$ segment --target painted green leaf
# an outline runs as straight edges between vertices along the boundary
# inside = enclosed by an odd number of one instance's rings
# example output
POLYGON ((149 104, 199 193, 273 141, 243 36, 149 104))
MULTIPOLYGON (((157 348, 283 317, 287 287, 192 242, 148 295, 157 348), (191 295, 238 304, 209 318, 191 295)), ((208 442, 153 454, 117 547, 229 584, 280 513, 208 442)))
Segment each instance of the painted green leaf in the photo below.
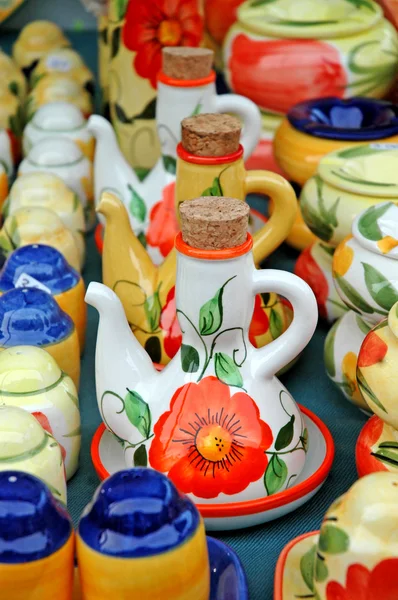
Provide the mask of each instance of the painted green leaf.
POLYGON ((162 350, 161 346, 160 341, 157 336, 152 336, 146 340, 144 348, 150 357, 153 362, 159 364, 161 361, 162 350))
POLYGON ((354 5, 357 9, 361 9, 363 7, 368 9, 373 12, 375 12, 375 8, 372 2, 370 2, 367 0, 346 0, 346 2, 350 2, 349 3, 354 5))
POLYGON ((156 97, 155 97, 145 106, 143 110, 134 117, 135 119, 148 120, 155 119, 156 107, 156 97))
POLYGON ((371 455, 381 462, 382 462, 397 468, 398 466, 398 451, 391 450, 384 448, 379 448, 376 452, 372 452, 371 455))
POLYGON ((308 429, 306 428, 304 428, 301 438, 302 442, 305 452, 307 452, 308 448, 308 443, 309 439, 308 434, 308 429))
POLYGON ((118 20, 122 20, 124 18, 129 0, 116 0, 116 12, 118 20))
POLYGON ((368 240, 377 241, 382 239, 383 235, 380 230, 377 220, 389 209, 392 204, 393 203, 389 202, 380 206, 374 205, 363 214, 360 218, 358 222, 358 229, 361 234, 368 240))
POLYGON ((364 271, 365 281, 368 290, 373 299, 379 306, 387 311, 398 301, 398 292, 384 276, 376 269, 371 265, 366 263, 362 263, 364 271))
POLYGON ((149 437, 151 430, 151 413, 148 405, 138 393, 134 391, 129 390, 124 400, 126 414, 129 420, 145 438, 149 437))
POLYGON ((154 332, 158 329, 160 320, 161 310, 162 309, 159 296, 159 292, 158 290, 151 296, 147 297, 144 303, 144 308, 149 329, 150 332, 154 332))
POLYGON ((13 250, 13 246, 12 246, 10 241, 7 238, 0 235, 0 248, 7 256, 13 250))
POLYGON ((81 429, 80 425, 77 427, 71 432, 62 436, 64 438, 69 438, 79 436, 81 435, 81 429))
POLYGON ((114 29, 112 33, 111 40, 110 49, 111 47, 111 59, 115 57, 118 54, 120 46, 121 34, 121 29, 123 29, 119 26, 114 29))
POLYGON ((144 167, 134 167, 134 170, 136 174, 140 181, 140 182, 144 181, 151 171, 151 169, 144 167))
POLYGON ((122 106, 121 106, 117 103, 114 104, 114 109, 117 120, 124 124, 130 124, 134 122, 134 117, 128 117, 122 106))
POLYGON ((350 284, 342 277, 336 276, 335 280, 343 292, 354 306, 355 307, 362 312, 373 314, 374 312, 373 308, 364 300, 351 284, 350 284))
POLYGON ((66 389, 66 392, 68 396, 72 401, 75 405, 75 406, 79 407, 79 402, 78 398, 68 391, 66 389))
POLYGON ((137 236, 137 238, 144 248, 147 248, 147 242, 145 234, 141 231, 137 236))
POLYGON ((201 102, 199 102, 195 107, 191 115, 191 116, 195 116, 197 115, 201 112, 202 106, 201 102))
POLYGON ((324 557, 318 554, 316 554, 315 565, 315 570, 314 574, 316 582, 322 582, 326 580, 328 576, 328 569, 326 564, 325 563, 324 557))
POLYGON ((9 90, 13 95, 18 96, 19 91, 18 84, 16 81, 11 81, 10 83, 9 81, 8 88, 9 90))
POLYGON ((295 415, 291 415, 290 420, 280 429, 276 438, 275 445, 275 450, 279 451, 289 446, 293 439, 294 429, 295 415))
POLYGON ((324 362, 327 373, 329 377, 334 378, 336 374, 335 360, 334 355, 334 347, 336 334, 340 321, 336 321, 332 327, 329 331, 326 337, 324 348, 324 362))
POLYGON ((72 208, 73 212, 76 212, 79 207, 80 203, 80 199, 78 195, 75 192, 73 202, 73 206, 72 208))
POLYGON ((162 158, 164 169, 168 172, 174 175, 176 174, 176 160, 173 156, 167 155, 162 155, 162 158))
POLYGON ((273 308, 271 309, 270 318, 270 329, 272 337, 274 340, 277 338, 282 334, 283 330, 283 323, 281 315, 273 308))
POLYGON ((253 0, 250 5, 252 7, 256 7, 265 5, 277 1, 275 0, 253 0))
POLYGON ((305 27, 318 26, 335 24, 339 22, 335 20, 328 20, 306 21, 301 21, 281 19, 272 20, 272 24, 275 24, 284 26, 301 27, 305 27))
POLYGON ((349 547, 349 538, 345 531, 338 527, 333 525, 326 524, 321 527, 318 545, 320 551, 329 554, 340 554, 346 552, 349 547))
POLYGON ((219 178, 220 177, 215 177, 211 186, 205 189, 201 194, 201 196, 223 196, 223 193, 219 178))
POLYGON ((46 486, 47 486, 52 494, 57 497, 60 498, 62 495, 58 490, 47 481, 45 481, 46 486))
POLYGON ((181 362, 182 370, 187 373, 194 373, 198 371, 200 361, 198 352, 193 346, 182 344, 181 347, 181 362))
POLYGON ((377 181, 368 180, 353 176, 351 177, 343 173, 342 170, 338 171, 332 170, 331 173, 342 180, 357 184, 364 185, 372 187, 393 187, 397 184, 393 183, 384 183, 377 181))
POLYGON ((234 362, 233 359, 226 354, 221 352, 215 353, 215 373, 218 379, 224 383, 233 386, 239 387, 243 387, 243 380, 239 369, 234 362))
POLYGON ((148 463, 148 461, 146 447, 143 443, 135 450, 133 459, 134 463, 134 467, 147 467, 148 463))
POLYGON ((374 154, 379 151, 375 148, 368 145, 361 145, 359 146, 355 146, 344 149, 338 152, 338 157, 346 159, 351 158, 355 158, 374 154))
POLYGON ((316 548, 315 544, 301 557, 300 564, 300 571, 303 579, 306 585, 310 591, 314 592, 314 576, 315 568, 316 548))
POLYGON ((229 282, 233 277, 226 281, 221 288, 217 291, 215 295, 200 308, 199 319, 199 329, 201 335, 209 335, 213 334, 219 330, 222 324, 223 316, 223 308, 222 301, 224 289, 229 282))
POLYGON ((334 256, 335 248, 335 247, 320 243, 319 242, 319 247, 325 252, 329 255, 333 257, 334 256))
POLYGON ((366 402, 370 400, 383 411, 386 413, 388 412, 380 401, 371 389, 366 381, 361 369, 362 368, 357 368, 357 380, 358 386, 360 391, 364 397, 366 402))
POLYGON ((283 486, 286 481, 288 474, 288 469, 286 463, 277 454, 273 454, 266 469, 264 477, 264 484, 268 495, 274 494, 280 490, 283 486))
POLYGON ((330 241, 333 235, 334 231, 330 224, 324 221, 320 214, 313 208, 311 206, 305 196, 302 193, 300 200, 300 205, 303 216, 306 223, 310 229, 316 236, 325 241, 328 242, 330 241))
POLYGON ((371 329, 371 327, 358 315, 356 315, 356 321, 358 328, 363 332, 361 333, 367 334, 371 329))
POLYGON ((130 192, 131 196, 129 207, 129 210, 131 214, 139 223, 143 223, 145 221, 146 213, 146 206, 144 201, 142 198, 134 189, 129 183, 128 188, 130 192))

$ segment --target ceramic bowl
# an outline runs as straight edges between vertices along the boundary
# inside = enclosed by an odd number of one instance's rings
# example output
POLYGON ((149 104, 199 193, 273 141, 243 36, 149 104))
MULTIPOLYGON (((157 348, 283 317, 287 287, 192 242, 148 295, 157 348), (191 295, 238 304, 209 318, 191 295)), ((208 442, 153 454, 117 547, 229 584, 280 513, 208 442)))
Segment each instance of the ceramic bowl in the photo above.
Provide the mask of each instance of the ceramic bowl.
POLYGON ((85 258, 85 242, 84 237, 85 223, 83 206, 76 192, 66 185, 62 179, 51 172, 37 171, 31 171, 19 176, 12 186, 7 200, 2 211, 5 218, 14 215, 19 209, 34 207, 39 207, 51 210, 59 216, 64 224, 72 233, 77 247, 79 251, 80 261, 83 265, 85 258))
POLYGON ((36 477, 26 473, 21 473, 13 468, 0 474, 0 502, 2 509, 0 520, 0 569, 3 597, 14 600, 35 595, 42 600, 71 600, 74 560, 74 536, 72 524, 69 515, 52 497, 48 487, 36 477))
POLYGON ((25 175, 29 173, 47 173, 58 176, 72 190, 77 194, 82 204, 85 218, 85 229, 86 231, 93 227, 95 220, 93 197, 93 190, 92 167, 91 163, 72 140, 65 137, 60 136, 55 138, 46 138, 39 141, 33 146, 26 157, 21 163, 18 171, 18 175, 25 175))
MULTIPOLYGON (((304 468, 291 487, 286 490, 260 500, 222 504, 201 504, 197 505, 205 521, 207 530, 228 530, 257 525, 276 519, 298 508, 313 497, 323 484, 332 466, 334 454, 334 443, 329 431, 320 419, 305 407, 300 406, 305 425, 308 430, 308 436, 311 441, 304 468)), ((102 424, 98 429, 92 441, 91 454, 94 466, 100 479, 103 479, 125 467, 123 449, 113 435, 102 424)))
POLYGON ((4 293, 12 289, 20 287, 37 287, 52 294, 60 308, 72 318, 78 333, 81 354, 84 350, 87 315, 87 308, 84 301, 85 287, 83 280, 77 271, 71 267, 61 253, 55 248, 40 244, 32 244, 15 249, 7 259, 0 273, 0 293, 4 293))
POLYGON ((6 218, 0 231, 0 261, 2 266, 7 256, 17 248, 29 244, 41 243, 47 245, 57 248, 65 258, 71 266, 80 272, 83 266, 83 262, 74 235, 63 223, 60 217, 53 211, 45 208, 37 207, 26 207, 17 210, 14 214, 6 218))
MULTIPOLYGON (((56 499, 66 504, 66 485, 64 465, 60 446, 52 435, 45 431, 37 419, 27 411, 15 406, 0 405, 0 472, 8 471, 11 467, 16 471, 22 471, 34 475, 44 481, 56 499)), ((5 477, 1 473, 0 478, 5 477)))
POLYGON ((54 23, 49 21, 39 20, 27 24, 20 32, 12 50, 13 58, 18 66, 23 70, 25 76, 29 77, 31 71, 36 65, 40 58, 53 49, 69 46, 70 42, 64 35, 61 29, 54 23))
POLYGON ((15 62, 8 55, 1 51, 0 52, 0 69, 3 81, 8 87, 11 92, 18 97, 21 102, 25 99, 27 88, 27 82, 23 74, 15 62))
POLYGON ((94 75, 85 64, 81 56, 71 48, 66 47, 62 48, 57 48, 50 51, 41 58, 30 76, 30 86, 33 88, 42 77, 51 73, 58 73, 67 74, 74 79, 92 95, 94 92, 94 75))
POLYGON ((91 94, 83 87, 71 76, 72 75, 54 72, 46 75, 38 80, 35 86, 30 92, 26 101, 26 112, 27 120, 30 120, 38 109, 42 106, 49 103, 62 101, 74 104, 82 111, 83 115, 87 118, 93 113, 93 100, 91 94))
POLYGON ((71 478, 78 468, 80 445, 81 440, 79 402, 76 388, 69 376, 62 372, 55 360, 50 354, 41 348, 32 346, 16 346, 0 352, 0 404, 19 407, 33 414, 45 431, 55 438, 59 444, 64 462, 67 480, 71 478))
POLYGON ((72 139, 78 146, 84 155, 92 162, 94 158, 95 144, 94 138, 88 130, 86 121, 80 109, 73 104, 66 102, 53 102, 41 106, 26 126, 23 133, 23 151, 26 156, 32 147, 38 142, 44 138, 55 138, 60 136, 72 139))
POLYGON ((58 305, 50 294, 37 288, 26 288, 22 287, 8 291, 0 297, 0 349, 23 345, 41 346, 55 359, 61 370, 69 375, 78 390, 80 374, 80 351, 77 333, 72 320, 58 305))

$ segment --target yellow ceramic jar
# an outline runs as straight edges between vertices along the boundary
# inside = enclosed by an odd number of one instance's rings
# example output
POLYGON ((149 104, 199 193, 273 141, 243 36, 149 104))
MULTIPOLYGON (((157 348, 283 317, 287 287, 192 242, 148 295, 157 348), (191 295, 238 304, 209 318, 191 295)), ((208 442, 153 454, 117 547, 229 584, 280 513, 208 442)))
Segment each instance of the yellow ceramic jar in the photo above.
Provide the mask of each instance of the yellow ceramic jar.
POLYGON ((18 66, 23 70, 28 77, 32 69, 40 59, 43 56, 53 49, 69 46, 70 42, 64 35, 61 29, 53 22, 42 20, 38 20, 27 24, 21 31, 16 41, 13 46, 13 57, 18 66))
POLYGON ((98 18, 98 65, 99 83, 101 91, 101 98, 102 114, 108 117, 109 105, 109 72, 110 48, 108 30, 108 19, 107 15, 103 15, 98 18))
POLYGON ((73 49, 67 47, 65 48, 59 48, 52 50, 42 57, 33 71, 30 78, 30 84, 33 89, 39 80, 48 74, 57 73, 66 74, 74 79, 92 95, 94 92, 94 75, 86 65, 80 55, 73 49))
POLYGON ((93 110, 93 102, 91 94, 83 87, 69 74, 65 74, 56 72, 52 72, 39 79, 27 98, 26 105, 26 116, 29 121, 33 116, 40 106, 53 102, 67 102, 76 105, 82 112, 86 118, 92 114, 93 110))
POLYGON ((2 83, 6 84, 11 92, 18 97, 20 101, 24 101, 27 91, 27 83, 25 78, 21 71, 12 59, 8 55, 1 51, 0 52, 0 71, 2 75, 2 83))

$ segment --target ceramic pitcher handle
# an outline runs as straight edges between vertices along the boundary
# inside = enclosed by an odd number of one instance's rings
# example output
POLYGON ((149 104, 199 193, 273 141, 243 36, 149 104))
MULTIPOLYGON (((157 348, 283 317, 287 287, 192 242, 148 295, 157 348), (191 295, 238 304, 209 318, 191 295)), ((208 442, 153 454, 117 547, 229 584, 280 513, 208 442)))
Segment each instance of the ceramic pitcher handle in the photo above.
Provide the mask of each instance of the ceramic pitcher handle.
POLYGON ((271 216, 265 225, 253 235, 253 253, 255 264, 257 265, 275 250, 286 238, 290 232, 296 218, 297 212, 297 202, 296 195, 291 185, 281 176, 272 172, 263 170, 246 171, 245 186, 245 194, 254 193, 259 193, 267 196, 273 201, 273 211, 271 216))
POLYGON ((257 145, 260 139, 262 127, 261 114, 256 104, 250 100, 242 96, 234 94, 224 94, 214 96, 215 112, 222 113, 231 113, 236 115, 243 121, 243 129, 241 137, 241 143, 243 147, 245 160, 250 156, 257 145))
POLYGON ((272 377, 288 364, 303 350, 310 340, 316 328, 318 317, 318 311, 315 297, 310 287, 301 278, 288 272, 273 269, 259 270, 253 269, 253 286, 252 291, 254 295, 259 293, 272 292, 282 295, 290 301, 293 307, 294 315, 292 323, 282 335, 261 349, 254 350, 252 363, 253 376, 272 377))

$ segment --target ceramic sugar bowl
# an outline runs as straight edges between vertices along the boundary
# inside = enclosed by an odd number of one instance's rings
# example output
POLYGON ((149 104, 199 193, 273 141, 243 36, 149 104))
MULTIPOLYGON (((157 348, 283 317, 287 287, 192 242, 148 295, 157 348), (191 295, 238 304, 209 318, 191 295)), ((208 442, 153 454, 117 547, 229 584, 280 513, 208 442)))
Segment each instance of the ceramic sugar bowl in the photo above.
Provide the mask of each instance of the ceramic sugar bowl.
POLYGON ((12 289, 20 287, 36 287, 52 294, 60 308, 70 316, 74 323, 78 334, 81 354, 84 350, 87 315, 87 308, 84 302, 85 287, 82 279, 78 272, 70 266, 61 253, 55 248, 41 244, 32 244, 15 249, 7 259, 0 273, 0 293, 4 293, 12 289))
POLYGON ((70 377, 63 373, 52 356, 42 348, 31 346, 16 346, 0 352, 0 404, 22 408, 31 413, 45 430, 58 441, 65 466, 67 480, 71 478, 77 470, 81 440, 79 402, 76 389, 70 377))
POLYGON ((45 104, 52 102, 68 102, 74 104, 80 109, 86 118, 93 113, 93 100, 91 94, 84 88, 74 78, 67 74, 53 72, 39 79, 34 87, 30 92, 27 98, 26 105, 26 116, 29 121, 38 109, 45 104))
POLYGON ((275 574, 274 600, 294 600, 298 598, 319 598, 319 600, 356 599, 395 599, 398 594, 396 571, 398 564, 398 545, 394 534, 398 526, 396 506, 398 501, 398 476, 391 473, 375 473, 359 480, 342 496, 332 504, 326 514, 319 531, 307 533, 295 539, 286 546, 279 558, 275 574))
POLYGON ((82 152, 89 160, 93 161, 94 157, 95 143, 94 137, 88 130, 86 121, 80 109, 73 104, 65 102, 53 102, 44 105, 38 109, 33 117, 26 126, 23 133, 23 151, 26 156, 32 147, 37 143, 44 138, 55 138, 60 136, 72 139, 78 146, 82 152))
POLYGON ((13 46, 13 57, 18 66, 23 70, 24 74, 28 77, 40 58, 51 50, 58 48, 69 46, 70 43, 61 30, 55 23, 48 21, 41 20, 39 21, 34 21, 26 25, 22 30, 13 46))
POLYGON ((56 499, 66 504, 66 485, 64 465, 61 448, 55 439, 49 432, 44 430, 39 421, 29 412, 17 406, 9 406, 1 404, 0 409, 0 472, 8 471, 11 466, 13 470, 29 473, 44 481, 56 499))
POLYGON ((32 147, 25 159, 21 163, 18 171, 18 175, 22 175, 34 172, 44 172, 56 175, 62 179, 78 196, 83 206, 86 231, 93 227, 95 220, 93 200, 93 191, 92 166, 90 162, 73 141, 65 137, 60 136, 55 138, 46 138, 39 141, 32 147))
POLYGON ((62 48, 57 48, 50 51, 41 58, 30 76, 30 84, 33 89, 39 80, 49 74, 54 73, 60 73, 67 74, 74 79, 92 95, 94 92, 94 76, 84 62, 80 55, 74 49, 67 47, 62 48))

